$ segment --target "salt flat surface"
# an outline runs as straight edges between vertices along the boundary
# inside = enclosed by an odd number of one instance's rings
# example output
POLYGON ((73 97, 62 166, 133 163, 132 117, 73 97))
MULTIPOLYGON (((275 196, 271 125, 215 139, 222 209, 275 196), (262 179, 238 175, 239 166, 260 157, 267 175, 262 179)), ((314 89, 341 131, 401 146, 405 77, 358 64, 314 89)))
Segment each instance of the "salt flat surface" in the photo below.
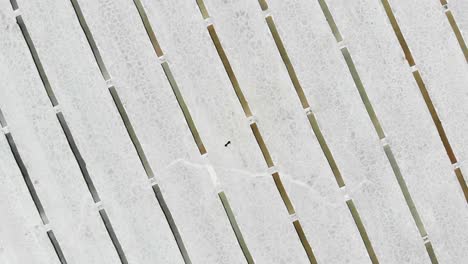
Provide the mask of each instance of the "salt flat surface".
POLYGON ((2 211, 2 227, 0 230, 1 234, 0 255, 9 263, 60 263, 56 256, 47 236, 46 231, 36 210, 32 199, 28 194, 28 190, 25 185, 19 168, 16 166, 14 158, 10 151, 8 144, 3 134, 0 140, 0 153, 2 158, 0 161, 1 192, 0 207, 2 211))
POLYGON ((419 1, 414 3, 405 1, 389 1, 395 11, 395 15, 400 24, 401 29, 414 56, 416 67, 420 70, 422 78, 425 82, 428 91, 436 108, 462 170, 467 170, 466 162, 468 153, 467 142, 467 135, 463 131, 467 128, 468 107, 465 103, 468 99, 468 93, 466 88, 468 83, 468 65, 447 19, 442 10, 438 1, 419 1))
MULTIPOLYGON (((400 0, 377 1, 307 0, 195 0, 46 0, 0 1, 0 262, 9 264, 52 263, 198 263, 202 264, 235 263, 439 263, 462 264, 468 262, 468 191, 467 187, 468 65, 446 10, 439 0, 404 1, 400 0), (454 155, 442 139, 444 130, 454 155)), ((464 39, 468 39, 468 5, 463 0, 450 0, 447 5, 464 39)))
POLYGON ((11 27, 1 34, 9 37, 1 39, 15 42, 1 42, 2 55, 1 72, 5 84, 1 87, 3 95, 0 99, 0 108, 3 113, 5 120, 18 148, 44 207, 50 225, 55 232, 57 238, 63 246, 64 251, 71 263, 114 263, 118 258, 98 213, 97 207, 94 203, 83 178, 54 111, 45 91, 21 33, 11 13, 7 13, 11 27), (4 67, 7 65, 14 65, 14 67, 4 67), (22 63, 15 63, 17 60, 22 63))
POLYGON ((204 261, 215 263, 243 262, 243 256, 217 194, 215 185, 192 136, 169 83, 148 38, 135 6, 130 1, 79 1, 84 15, 96 40, 112 80, 140 140, 156 179, 160 184, 164 195, 171 210, 193 262, 200 263, 204 261), (117 42, 112 36, 121 35, 117 42))
POLYGON ((368 9, 361 11, 342 1, 330 1, 331 10, 336 12, 335 18, 338 25, 342 30, 346 44, 348 44, 365 87, 381 121, 389 144, 394 152, 396 159, 426 230, 441 261, 445 257, 447 262, 459 263, 464 257, 459 259, 456 252, 462 249, 466 237, 461 230, 466 230, 466 220, 453 222, 453 219, 467 219, 466 210, 458 210, 467 206, 462 192, 439 137, 431 119, 410 69, 398 46, 396 38, 392 35, 391 28, 386 28, 387 22, 381 18, 384 14, 384 10, 379 4, 368 1, 368 9), (372 16, 372 12, 379 15, 372 16))

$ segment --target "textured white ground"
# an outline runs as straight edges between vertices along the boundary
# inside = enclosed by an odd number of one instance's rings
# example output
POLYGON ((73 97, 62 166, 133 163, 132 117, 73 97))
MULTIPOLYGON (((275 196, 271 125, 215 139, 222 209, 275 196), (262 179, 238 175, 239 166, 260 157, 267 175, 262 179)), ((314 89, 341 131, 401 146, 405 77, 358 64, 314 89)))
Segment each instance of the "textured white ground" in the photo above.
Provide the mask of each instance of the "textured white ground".
POLYGON ((468 264, 468 64, 460 40, 468 45, 468 0, 449 0, 445 9, 439 0, 387 0, 416 65, 410 67, 381 0, 0 0, 0 264, 198 263, 203 264, 233 263, 286 264, 437 263, 468 264), (451 160, 441 139, 442 127, 457 161, 451 160), (450 10, 463 38, 457 38, 446 14, 450 10), (425 87, 417 83, 413 73, 419 73, 425 87), (435 113, 428 108, 427 98, 434 104, 435 113), (441 124, 433 121, 436 114, 441 124))

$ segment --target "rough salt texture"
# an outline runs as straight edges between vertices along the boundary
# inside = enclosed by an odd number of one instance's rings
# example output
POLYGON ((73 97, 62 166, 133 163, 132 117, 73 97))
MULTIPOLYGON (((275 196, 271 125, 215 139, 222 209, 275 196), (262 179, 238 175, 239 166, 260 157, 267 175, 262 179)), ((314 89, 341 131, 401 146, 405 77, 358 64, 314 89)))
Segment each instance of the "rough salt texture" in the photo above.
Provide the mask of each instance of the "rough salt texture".
POLYGON ((98 69, 70 2, 50 0, 52 1, 19 1, 24 20, 44 66, 45 71, 56 94, 58 101, 85 162, 115 231, 129 262, 142 263, 161 261, 165 263, 182 263, 182 259, 167 222, 160 208, 136 153, 124 127, 104 81, 98 69))
MULTIPOLYGON (((246 259, 218 193, 224 191, 247 247, 256 263, 311 263, 292 221, 299 219, 308 242, 318 263, 371 263, 355 221, 345 203, 349 198, 353 200, 380 263, 431 263, 423 239, 429 239, 439 263, 466 263, 468 259, 468 206, 435 126, 380 1, 326 0, 344 40, 342 44, 337 43, 317 0, 268 0, 269 9, 264 13, 256 0, 205 0, 210 19, 205 22, 198 6, 202 1, 184 0, 141 0, 165 57, 158 58, 135 4, 138 0, 77 0, 87 25, 81 25, 71 1, 53 0, 19 0, 19 10, 14 12, 9 0, 0 0, 0 110, 8 125, 0 135, 0 264, 61 263, 47 232, 51 229, 68 263, 120 263, 117 253, 90 193, 54 110, 62 112, 129 264, 184 263, 183 257, 151 185, 157 183, 171 213, 191 263, 247 263, 246 259), (344 179, 347 188, 340 189, 300 101, 265 19, 268 15, 273 19, 324 138, 344 179), (383 148, 341 52, 340 45, 347 46, 368 97, 383 128, 387 145, 383 148), (207 29, 210 22, 216 31, 254 116, 247 118, 207 29), (24 38, 15 20, 18 15, 22 16, 59 104, 55 110, 52 106, 24 38), (44 225, 4 135, 9 129, 50 222, 44 225), (201 155, 186 119, 161 64, 165 58, 208 153, 201 155), (250 126, 251 120, 256 123, 276 166, 269 169, 250 126), (277 170, 297 213, 290 216, 271 175, 277 170), (118 94, 136 135, 128 132, 108 87, 118 94), (427 234, 420 234, 403 194, 411 195, 427 234), (402 190, 397 181, 396 164, 408 188, 402 190), (100 55, 96 60, 88 40, 95 40, 100 55), (101 57, 106 70, 103 74, 98 66, 101 57), (395 155, 394 163, 387 156, 389 148, 395 155), (138 157, 144 152, 148 163, 138 157)), ((389 0, 464 172, 468 67, 439 0, 404 1, 389 0)), ((466 34, 464 4, 451 0, 449 5, 462 32, 466 34)))
POLYGON ((0 136, 0 207, 2 214, 2 224, 0 230, 0 257, 7 261, 2 263, 19 263, 58 264, 60 263, 48 238, 41 220, 22 178, 21 173, 15 161, 3 132, 0 136))
POLYGON ((463 55, 455 35, 438 1, 424 0, 419 2, 405 1, 390 1, 402 31, 414 57, 415 61, 438 113, 454 152, 461 166, 463 172, 468 173, 468 136, 465 132, 468 128, 468 107, 466 103, 468 99, 468 65, 463 55))
MULTIPOLYGON (((0 106, 19 151, 40 198, 52 229, 69 263, 114 263, 119 260, 81 173, 77 163, 68 145, 57 118, 40 79, 20 30, 13 17, 13 11, 6 14, 8 21, 2 21, 2 35, 6 37, 0 42, 0 79, 3 84, 0 88, 0 92, 5 96, 0 96, 0 106)), ((2 8, 0 12, 6 12, 2 8)))
POLYGON ((221 4, 214 1, 206 1, 207 7, 228 57, 231 61, 236 76, 258 122, 258 125, 286 187, 318 260, 336 263, 345 263, 355 259, 366 262, 368 258, 352 218, 340 193, 331 171, 308 122, 307 118, 296 95, 272 40, 268 33, 268 29, 261 15, 259 5, 253 1, 237 1, 221 4))
POLYGON ((208 170, 199 152, 179 106, 151 44, 134 4, 130 1, 101 1, 87 0, 79 2, 87 22, 100 50, 114 85, 120 96, 152 169, 161 186, 164 196, 183 239, 191 260, 195 263, 241 263, 245 260, 225 213, 208 170))
POLYGON ((383 6, 373 1, 366 1, 366 10, 345 1, 336 0, 330 1, 330 8, 337 24, 344 36, 344 40, 354 60, 364 86, 385 131, 387 140, 393 151, 396 159, 426 230, 439 261, 450 263, 458 263, 467 257, 466 243, 467 217, 467 206, 461 189, 436 129, 401 49, 392 28, 387 20, 383 6))
POLYGON ((464 0, 450 0, 448 4, 449 10, 451 10, 454 16, 454 18, 463 36, 465 45, 468 45, 468 1, 464 0))
POLYGON ((382 262, 403 262, 409 259, 415 263, 427 259, 423 244, 414 225, 409 211, 401 194, 394 174, 354 82, 324 15, 311 16, 310 14, 323 14, 318 2, 297 0, 287 4, 274 0, 269 2, 280 32, 306 95, 327 142, 342 173, 350 195, 354 199, 377 255, 382 262))
POLYGON ((149 17, 162 48, 166 55, 180 89, 207 150, 209 159, 230 202, 246 242, 256 262, 269 263, 307 263, 307 258, 278 192, 270 175, 266 174, 266 165, 245 116, 209 36, 201 15, 194 1, 144 1, 149 17), (232 141, 226 148, 225 145, 228 141, 232 141))

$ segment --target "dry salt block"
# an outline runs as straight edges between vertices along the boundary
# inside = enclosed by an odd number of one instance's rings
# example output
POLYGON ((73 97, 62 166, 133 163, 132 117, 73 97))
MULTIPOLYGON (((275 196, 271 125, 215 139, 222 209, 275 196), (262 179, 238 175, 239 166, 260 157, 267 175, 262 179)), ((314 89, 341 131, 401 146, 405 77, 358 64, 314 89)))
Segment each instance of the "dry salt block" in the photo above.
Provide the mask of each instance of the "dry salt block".
MULTIPOLYGON (((399 167, 436 255, 440 262, 456 263, 466 259, 466 238, 465 233, 467 222, 467 206, 457 179, 420 91, 391 26, 387 19, 383 6, 379 2, 367 1, 364 9, 344 1, 329 1, 330 9, 352 57, 365 89, 386 134, 386 139, 394 154, 399 167)), ((415 55, 416 64, 419 60, 415 55)))
POLYGON ((104 63, 114 86, 124 106, 153 174, 160 187, 189 256, 194 263, 241 263, 245 260, 217 193, 216 179, 213 180, 209 169, 199 151, 163 69, 142 23, 136 7, 132 1, 79 1, 84 17, 97 44, 104 63))
POLYGON ((13 11, 7 7, 0 10, 6 13, 7 21, 2 21, 5 26, 2 33, 4 37, 0 43, 1 56, 0 63, 1 80, 3 84, 0 88, 0 106, 14 140, 43 206, 51 227, 67 261, 71 263, 113 263, 118 261, 118 256, 107 233, 79 167, 68 144, 45 90, 21 32, 13 16, 13 11))
POLYGON ((460 165, 462 172, 468 171, 466 160, 468 156, 468 137, 464 131, 468 128, 468 107, 466 103, 468 99, 467 85, 468 81, 468 65, 454 33, 439 2, 426 0, 417 2, 395 1, 389 1, 399 25, 414 58, 418 70, 435 107, 455 155, 460 165))
POLYGON ((105 82, 100 73, 81 27, 70 2, 58 1, 18 1, 24 21, 41 60, 51 85, 79 149, 102 202, 114 231, 128 262, 145 263, 160 261, 167 263, 183 263, 182 258, 168 224, 149 183, 147 177, 108 90, 105 82))
POLYGON ((307 257, 291 222, 271 175, 267 173, 267 168, 244 113, 227 76, 210 37, 201 13, 193 2, 174 1, 143 1, 154 30, 172 71, 174 79, 177 83, 207 151, 208 158, 217 174, 220 184, 225 191, 245 241, 255 262, 284 262, 307 263, 307 257))
POLYGON ((35 263, 48 264, 50 263, 59 264, 60 262, 48 237, 44 226, 27 188, 22 175, 16 163, 6 139, 4 135, 0 135, 0 209, 2 213, 2 224, 0 230, 0 258, 6 259, 5 263, 35 263))
MULTIPOLYGON (((316 244, 329 240, 330 245, 334 241, 329 238, 339 226, 337 234, 342 236, 342 246, 351 240, 361 244, 352 219, 333 179, 333 174, 297 96, 286 69, 269 31, 262 13, 257 4, 246 1, 235 1, 229 4, 221 4, 214 1, 206 1, 208 10, 218 31, 228 57, 231 56, 234 70, 254 114, 258 118, 260 131, 264 131, 266 145, 270 148, 274 162, 289 181, 287 184, 293 203, 297 204, 297 215, 308 214, 306 219, 312 222, 308 225, 312 248, 314 249, 313 237, 321 230, 322 237, 318 237, 316 244), (323 212, 329 213, 314 214, 317 209, 310 211, 310 203, 323 198, 323 212), (327 227, 331 218, 336 222, 327 227)), ((325 139, 329 139, 332 153, 342 151, 336 154, 338 168, 342 169, 347 188, 354 201, 377 253, 387 251, 386 255, 395 255, 393 245, 401 242, 400 254, 413 254, 415 259, 423 260, 427 258, 423 244, 418 236, 416 226, 407 225, 412 219, 384 153, 363 108, 356 97, 348 99, 356 106, 342 111, 351 111, 355 114, 352 118, 360 118, 362 130, 355 130, 355 140, 349 128, 345 136, 337 131, 332 133, 346 117, 342 116, 340 121, 321 117, 321 111, 325 111, 325 107, 317 107, 320 126, 326 128, 325 139), (368 142, 358 141, 357 137, 366 137, 368 142), (393 200, 391 208, 387 200, 393 200), (345 149, 342 144, 347 144, 345 149)), ((316 253, 319 259, 333 258, 324 246, 321 253, 319 245, 316 253)), ((363 246, 354 252, 364 259, 363 246)), ((333 111, 333 106, 328 106, 327 111, 333 111)), ((311 55, 301 54, 302 59, 311 55)), ((349 90, 353 97, 356 92, 349 90)), ((317 70, 326 65, 320 64, 317 70)), ((339 255, 334 258, 347 258, 339 255)), ((336 112, 334 118, 340 118, 336 112)), ((348 73, 347 81, 351 81, 348 73)), ((332 40, 329 34, 328 41, 332 40)), ((311 68, 315 65, 307 65, 311 68)))
MULTIPOLYGON (((465 14, 468 14, 468 2, 463 0, 450 0, 447 6, 450 11, 459 30, 463 39, 463 43, 464 43, 466 49, 466 45, 468 45, 468 16, 465 14)), ((466 52, 468 52, 467 50, 465 50, 465 56, 467 56, 466 52)))

